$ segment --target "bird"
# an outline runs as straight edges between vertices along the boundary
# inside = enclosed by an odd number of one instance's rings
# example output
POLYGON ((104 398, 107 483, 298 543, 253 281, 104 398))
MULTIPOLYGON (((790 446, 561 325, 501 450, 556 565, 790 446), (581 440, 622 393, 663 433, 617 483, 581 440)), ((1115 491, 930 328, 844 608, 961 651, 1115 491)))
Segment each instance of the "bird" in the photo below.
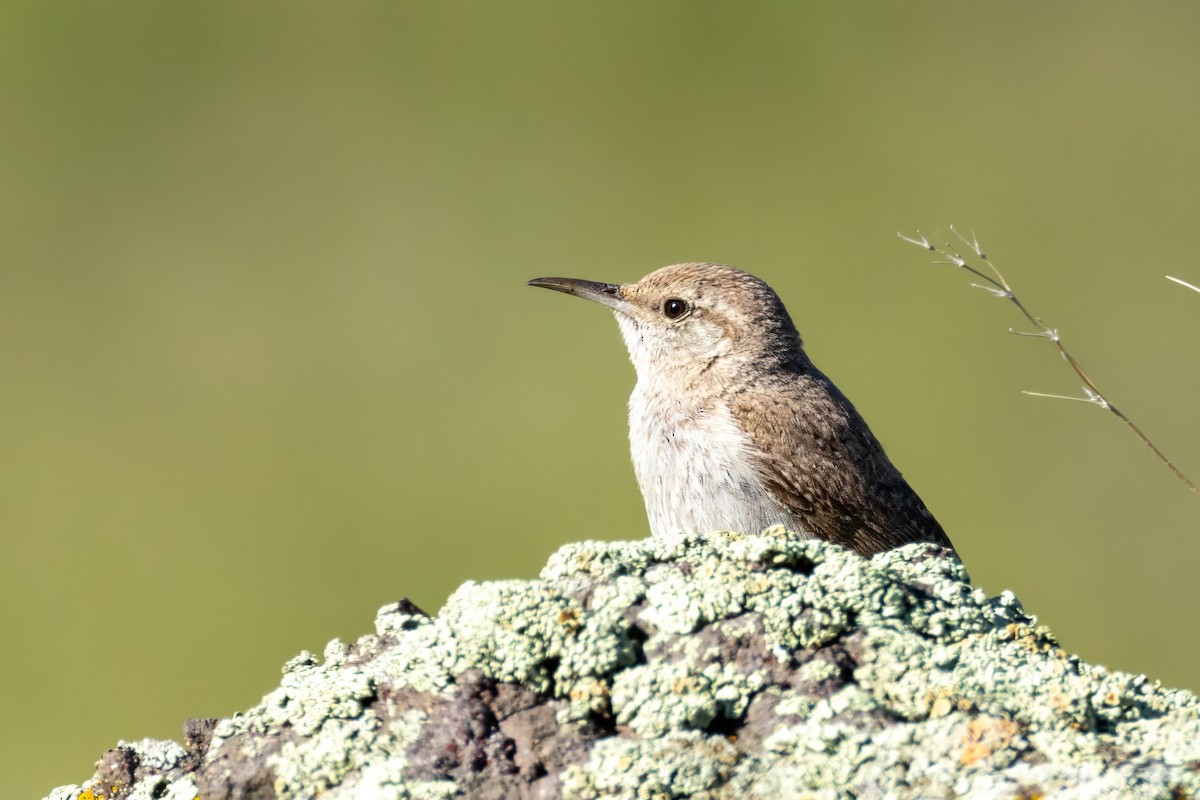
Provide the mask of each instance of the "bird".
POLYGON ((855 406, 809 359, 798 331, 778 294, 763 280, 729 265, 693 262, 665 266, 632 283, 618 284, 559 277, 535 278, 527 284, 601 303, 613 311, 637 375, 629 402, 629 448, 653 536, 685 532, 733 531, 752 536, 779 524, 800 537, 827 540, 866 557, 910 543, 929 542, 957 555, 945 531, 891 461, 855 406))

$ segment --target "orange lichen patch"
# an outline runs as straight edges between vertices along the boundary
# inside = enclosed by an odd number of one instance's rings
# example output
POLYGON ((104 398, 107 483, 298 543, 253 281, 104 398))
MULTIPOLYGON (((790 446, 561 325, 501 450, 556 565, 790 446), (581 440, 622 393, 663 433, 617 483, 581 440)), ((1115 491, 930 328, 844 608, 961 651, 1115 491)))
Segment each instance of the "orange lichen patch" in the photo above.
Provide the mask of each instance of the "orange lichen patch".
POLYGON ((564 609, 559 613, 558 618, 559 624, 568 629, 571 633, 575 633, 582 628, 582 623, 580 620, 580 612, 576 609, 564 609))
POLYGON ((969 721, 963 740, 964 747, 959 759, 962 765, 968 766, 988 757, 995 752, 1008 746, 1019 729, 1018 725, 1010 720, 992 717, 981 716, 969 721))
POLYGON ((569 692, 569 697, 572 702, 577 703, 586 703, 591 704, 591 701, 598 699, 604 699, 609 697, 611 693, 609 687, 603 683, 594 679, 580 683, 569 692))
POLYGON ((1011 623, 1004 628, 1004 636, 1022 645, 1032 653, 1053 653, 1061 657, 1066 657, 1066 652, 1061 648, 1048 627, 1039 625, 1035 627, 1017 623, 1011 623))
POLYGON ((98 797, 91 789, 86 789, 80 793, 78 800, 101 800, 103 799, 98 797))
POLYGON ((694 694, 702 692, 707 688, 707 682, 699 680, 693 676, 685 676, 675 680, 672 684, 672 691, 677 694, 694 694))

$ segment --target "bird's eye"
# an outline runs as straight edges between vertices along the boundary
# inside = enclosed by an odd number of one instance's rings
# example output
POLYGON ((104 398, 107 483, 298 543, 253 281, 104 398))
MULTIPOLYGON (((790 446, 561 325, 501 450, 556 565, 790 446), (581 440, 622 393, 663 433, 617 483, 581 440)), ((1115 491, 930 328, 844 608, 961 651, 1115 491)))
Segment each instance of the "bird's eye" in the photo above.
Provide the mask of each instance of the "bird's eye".
POLYGON ((663 305, 663 312, 666 317, 673 320, 681 317, 689 310, 689 306, 687 302, 678 298, 670 298, 665 301, 663 305))

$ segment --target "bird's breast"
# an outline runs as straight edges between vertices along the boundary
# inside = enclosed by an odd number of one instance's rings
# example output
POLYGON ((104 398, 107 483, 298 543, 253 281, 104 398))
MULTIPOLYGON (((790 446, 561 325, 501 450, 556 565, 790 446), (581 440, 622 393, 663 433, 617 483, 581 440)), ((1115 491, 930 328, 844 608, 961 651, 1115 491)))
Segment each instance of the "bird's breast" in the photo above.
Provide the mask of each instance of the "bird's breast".
POLYGON ((730 530, 754 534, 772 525, 785 524, 795 530, 797 523, 766 489, 755 462, 759 457, 748 434, 740 427, 726 403, 719 399, 689 402, 639 386, 630 398, 630 438, 632 459, 652 531, 656 536, 684 531, 730 530))

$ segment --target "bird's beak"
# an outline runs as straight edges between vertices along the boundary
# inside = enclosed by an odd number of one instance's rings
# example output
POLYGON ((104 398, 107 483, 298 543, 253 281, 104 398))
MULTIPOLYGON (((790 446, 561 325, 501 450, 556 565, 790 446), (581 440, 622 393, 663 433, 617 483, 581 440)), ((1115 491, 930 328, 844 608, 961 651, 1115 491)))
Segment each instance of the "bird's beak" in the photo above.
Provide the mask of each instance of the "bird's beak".
POLYGON ((527 285, 545 288, 598 302, 616 310, 622 310, 627 307, 628 303, 621 291, 621 285, 578 279, 553 277, 531 279, 527 285))

